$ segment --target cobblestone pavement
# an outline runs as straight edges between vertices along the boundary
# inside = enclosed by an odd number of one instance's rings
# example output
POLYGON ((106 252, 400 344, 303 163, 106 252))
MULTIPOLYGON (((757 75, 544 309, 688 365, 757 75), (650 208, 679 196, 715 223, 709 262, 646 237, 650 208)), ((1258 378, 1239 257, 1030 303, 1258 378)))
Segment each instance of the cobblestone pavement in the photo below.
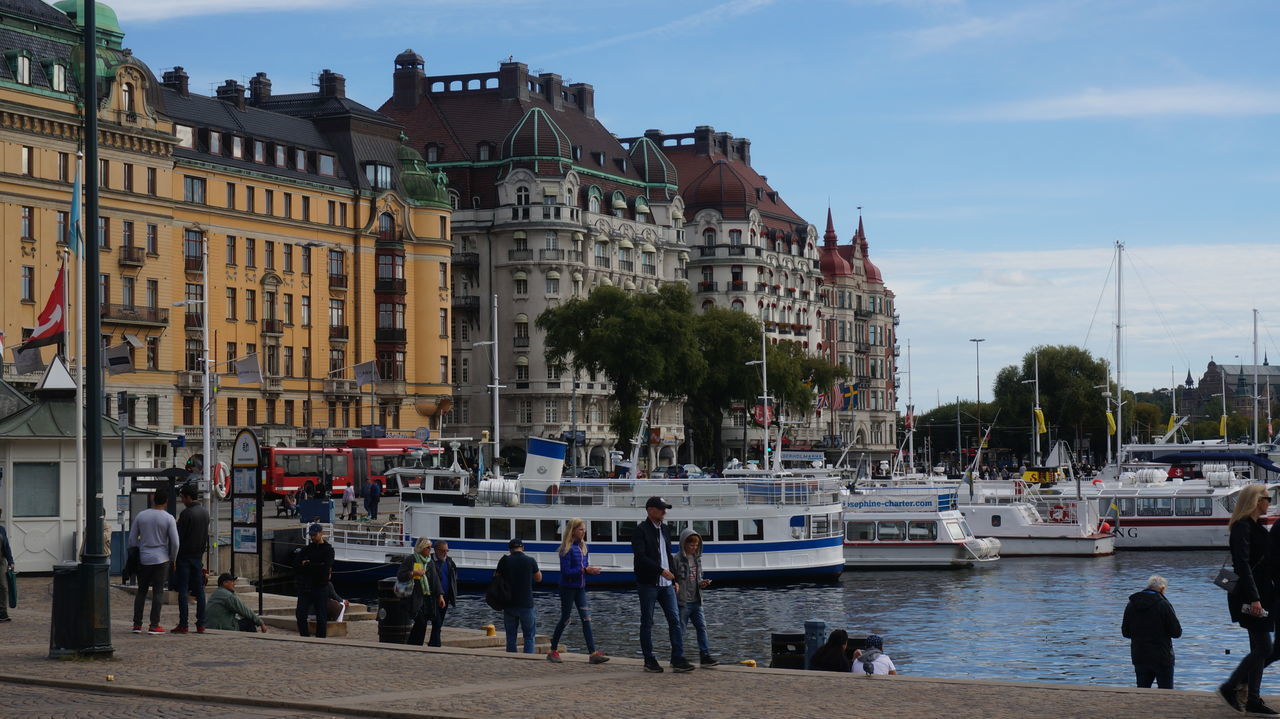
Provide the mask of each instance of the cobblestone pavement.
MULTIPOLYGON (((979 682, 908 677, 874 677, 733 667, 700 670, 687 674, 645 674, 637 660, 618 658, 604 665, 588 665, 582 656, 566 655, 565 664, 553 665, 539 656, 508 655, 490 650, 436 649, 372 644, 364 641, 307 639, 281 634, 135 635, 129 632, 130 600, 124 593, 112 589, 112 642, 116 653, 112 659, 57 661, 47 660, 50 614, 47 578, 22 578, 22 606, 10 611, 15 621, 0 625, 0 717, 51 717, 324 716, 562 718, 602 719, 650 714, 695 719, 875 717, 987 717, 994 719, 1098 717, 1238 717, 1210 693, 1026 683, 979 682)), ((165 627, 175 624, 176 609, 165 607, 165 627)))

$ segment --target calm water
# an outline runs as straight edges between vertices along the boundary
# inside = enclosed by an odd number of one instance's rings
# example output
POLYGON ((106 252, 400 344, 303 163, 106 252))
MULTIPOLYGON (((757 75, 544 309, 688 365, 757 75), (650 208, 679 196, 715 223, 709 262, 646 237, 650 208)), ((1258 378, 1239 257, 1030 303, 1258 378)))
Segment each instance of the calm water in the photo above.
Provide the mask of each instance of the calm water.
MULTIPOLYGON (((1097 559, 1053 558, 1001 559, 996 566, 956 571, 846 572, 838 583, 780 588, 713 587, 703 594, 712 649, 724 662, 751 658, 768 665, 771 632, 800 632, 806 620, 817 619, 855 634, 875 633, 884 636, 886 650, 903 674, 954 678, 1005 679, 1129 685, 1134 681, 1127 642, 1118 631, 1128 595, 1144 587, 1148 576, 1158 572, 1170 581, 1168 593, 1184 628, 1184 637, 1173 642, 1177 659, 1175 681, 1178 688, 1210 690, 1223 681, 1247 650, 1247 633, 1228 620, 1225 593, 1208 583, 1226 554, 1215 552, 1124 552, 1097 559)), ((633 591, 591 591, 593 622, 598 646, 614 656, 638 656, 638 606, 633 591)), ((493 622, 502 632, 500 615, 487 607, 478 593, 464 594, 447 619, 449 625, 474 627, 493 622)), ((550 591, 537 593, 538 631, 549 636, 558 617, 558 597, 550 591)), ((669 655, 665 625, 659 612, 653 635, 660 659, 669 655)), ((583 649, 576 613, 562 641, 572 652, 583 649)), ((1280 692, 1280 675, 1264 680, 1264 691, 1280 692)), ((696 654, 696 642, 690 630, 685 642, 689 654, 696 654)))

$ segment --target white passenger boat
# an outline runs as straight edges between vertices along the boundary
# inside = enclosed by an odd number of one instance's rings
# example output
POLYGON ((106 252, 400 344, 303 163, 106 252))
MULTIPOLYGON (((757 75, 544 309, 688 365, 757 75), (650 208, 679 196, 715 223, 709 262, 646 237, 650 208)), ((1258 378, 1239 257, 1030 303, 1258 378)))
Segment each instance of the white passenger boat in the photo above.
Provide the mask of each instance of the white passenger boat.
POLYGON ((972 500, 965 486, 959 487, 959 508, 967 519, 976 536, 996 538, 1001 542, 1000 556, 1103 556, 1115 553, 1116 538, 1108 523, 1104 524, 1095 502, 1073 498, 1068 487, 1062 495, 1053 490, 1042 491, 1019 480, 976 481, 972 500))
POLYGON ((874 486, 860 486, 848 492, 844 500, 844 566, 863 568, 956 567, 975 566, 993 563, 1000 557, 1001 541, 994 539, 982 539, 975 537, 963 515, 957 508, 955 486, 901 486, 890 482, 874 486))
POLYGON ((836 579, 843 568, 840 481, 834 478, 764 477, 678 480, 561 478, 564 443, 530 437, 529 463, 520 479, 473 479, 470 473, 455 466, 447 470, 401 468, 387 473, 400 487, 402 521, 371 527, 366 524, 335 522, 330 535, 335 550, 337 570, 344 579, 374 579, 392 575, 400 558, 410 553, 417 538, 446 539, 463 583, 486 583, 512 538, 523 539, 525 552, 537 560, 546 584, 559 582, 558 550, 565 521, 575 516, 586 520, 591 562, 604 571, 588 579, 593 584, 626 584, 634 581, 630 541, 636 525, 645 518, 645 501, 659 495, 673 506, 666 516, 675 538, 684 527, 693 527, 704 538, 703 565, 708 578, 720 581, 755 583, 836 579))

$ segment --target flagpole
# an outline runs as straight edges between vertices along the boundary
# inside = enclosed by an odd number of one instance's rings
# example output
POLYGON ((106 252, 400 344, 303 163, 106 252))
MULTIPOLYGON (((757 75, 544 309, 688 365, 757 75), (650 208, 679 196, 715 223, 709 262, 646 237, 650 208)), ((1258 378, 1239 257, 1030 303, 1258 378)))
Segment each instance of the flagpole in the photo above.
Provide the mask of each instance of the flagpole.
MULTIPOLYGON (((84 477, 85 461, 84 351, 85 323, 84 311, 76 312, 75 362, 76 408, 75 424, 76 428, 76 477, 84 477)), ((73 211, 71 219, 70 256, 75 259, 77 299, 83 294, 84 280, 84 263, 80 253, 84 239, 83 231, 81 174, 83 166, 83 151, 77 150, 75 181, 73 185, 73 211)), ((84 482, 77 482, 77 517, 76 526, 78 530, 85 531, 86 527, 84 500, 84 482)))
POLYGON ((215 474, 213 468, 216 461, 213 448, 212 429, 213 420, 212 411, 213 405, 211 376, 213 359, 210 352, 209 301, 208 283, 209 249, 208 233, 204 233, 202 248, 202 303, 203 372, 202 379, 204 404, 202 408, 202 443, 204 484, 209 488, 209 501, 212 533, 210 571, 215 575, 220 572, 219 519, 220 510, 217 493, 213 483, 215 474))

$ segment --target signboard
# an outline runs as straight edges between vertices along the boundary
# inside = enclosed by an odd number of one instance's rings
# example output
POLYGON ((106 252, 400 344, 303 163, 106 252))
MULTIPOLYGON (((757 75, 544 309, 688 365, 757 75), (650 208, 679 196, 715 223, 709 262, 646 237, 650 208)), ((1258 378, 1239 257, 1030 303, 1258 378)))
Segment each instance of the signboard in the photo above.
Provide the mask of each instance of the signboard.
POLYGON ((385 425, 377 424, 367 424, 361 426, 361 438, 386 438, 386 429, 385 425))
POLYGON ((781 457, 783 462, 825 462, 825 454, 821 451, 793 450, 783 450, 781 457))
POLYGON ((232 541, 232 549, 233 553, 251 554, 258 554, 258 541, 259 534, 256 527, 241 527, 233 526, 232 541))
POLYGON ((774 409, 771 405, 757 404, 752 407, 752 419, 756 425, 761 427, 774 422, 774 409))
POLYGON ((258 554, 262 525, 261 503, 262 499, 262 488, 260 479, 262 474, 260 445, 256 435, 251 429, 242 429, 237 435, 233 446, 231 467, 232 541, 233 565, 235 553, 258 554))
POLYGON ((415 438, 421 442, 426 442, 430 440, 431 431, 429 427, 421 426, 415 430, 415 438))

